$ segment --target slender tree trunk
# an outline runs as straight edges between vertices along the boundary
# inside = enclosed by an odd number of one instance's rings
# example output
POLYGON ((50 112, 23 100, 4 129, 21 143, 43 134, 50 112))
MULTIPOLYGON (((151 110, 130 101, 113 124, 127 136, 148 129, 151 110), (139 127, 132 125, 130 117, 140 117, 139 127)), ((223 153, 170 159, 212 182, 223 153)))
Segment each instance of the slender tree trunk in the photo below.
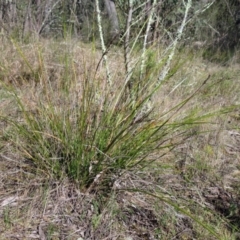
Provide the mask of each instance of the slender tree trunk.
POLYGON ((32 31, 32 21, 31 6, 31 0, 29 0, 28 3, 28 5, 26 10, 25 17, 23 25, 23 36, 24 36, 32 31))
POLYGON ((17 14, 16 1, 12 0, 10 5, 11 19, 13 25, 14 23, 14 26, 17 22, 17 14))
POLYGON ((3 18, 4 6, 3 2, 0 2, 0 23, 2 26, 3 18))
POLYGON ((187 21, 188 15, 190 10, 192 6, 192 0, 188 0, 186 4, 184 1, 185 10, 184 17, 179 28, 178 27, 177 35, 174 40, 172 44, 170 52, 168 56, 168 58, 163 69, 159 75, 158 78, 158 82, 156 88, 157 89, 161 84, 161 83, 166 77, 169 72, 171 63, 175 54, 176 49, 179 42, 183 34, 183 32, 188 22, 187 21))
MULTIPOLYGON (((128 19, 127 17, 126 27, 124 43, 124 49, 125 67, 127 79, 127 81, 126 79, 127 85, 130 95, 132 94, 132 86, 131 73, 132 70, 130 66, 130 44, 129 46, 131 27, 132 18, 133 8, 133 0, 129 0, 128 19)), ((132 95, 131 98, 133 97, 132 95)))
POLYGON ((116 6, 113 0, 104 0, 105 5, 106 7, 110 22, 110 38, 112 39, 116 39, 119 34, 120 31, 118 18, 117 13, 116 6))
POLYGON ((35 3, 35 10, 36 8, 35 17, 35 30, 38 34, 44 15, 43 17, 43 8, 41 2, 41 0, 36 0, 35 3))
MULTIPOLYGON (((147 27, 145 35, 145 40, 147 41, 146 43, 150 42, 151 38, 151 32, 150 30, 151 26, 152 25, 148 26, 149 24, 149 18, 150 20, 150 17, 152 22, 151 10, 152 7, 151 0, 147 0, 147 2, 145 4, 145 10, 144 8, 145 16, 145 22, 147 23, 147 27)), ((151 25, 153 23, 151 22, 150 22, 151 25)))
POLYGON ((156 3, 157 5, 157 0, 153 0, 152 6, 148 9, 149 13, 148 14, 147 25, 145 34, 144 39, 143 45, 142 60, 140 74, 141 81, 142 80, 144 75, 144 71, 146 60, 146 55, 147 45, 150 39, 151 26, 153 22, 153 15, 155 11, 156 3))
POLYGON ((74 0, 73 3, 71 10, 71 14, 70 14, 71 16, 70 17, 72 21, 73 31, 75 37, 77 37, 78 33, 77 26, 79 25, 77 17, 77 9, 76 11, 77 7, 77 0, 74 0))
POLYGON ((16 2, 15 0, 6 0, 1 2, 4 2, 2 3, 1 4, 1 17, 4 22, 7 23, 9 28, 11 28, 15 25, 17 21, 17 17, 16 2))
POLYGON ((104 41, 102 26, 101 17, 101 13, 99 5, 99 0, 95 0, 96 9, 97 15, 98 28, 101 42, 102 53, 103 55, 103 59, 105 63, 107 78, 107 82, 108 86, 111 86, 112 82, 111 84, 111 78, 109 69, 108 65, 107 56, 107 51, 104 41))
POLYGON ((43 31, 43 30, 48 28, 48 32, 50 28, 49 24, 49 20, 51 17, 51 15, 53 11, 60 2, 62 0, 55 0, 54 2, 50 1, 45 5, 44 14, 44 18, 38 31, 39 36, 43 31))
POLYGON ((153 38, 153 43, 155 43, 158 39, 160 35, 159 32, 159 23, 160 21, 159 16, 157 13, 157 17, 154 23, 154 27, 153 38))

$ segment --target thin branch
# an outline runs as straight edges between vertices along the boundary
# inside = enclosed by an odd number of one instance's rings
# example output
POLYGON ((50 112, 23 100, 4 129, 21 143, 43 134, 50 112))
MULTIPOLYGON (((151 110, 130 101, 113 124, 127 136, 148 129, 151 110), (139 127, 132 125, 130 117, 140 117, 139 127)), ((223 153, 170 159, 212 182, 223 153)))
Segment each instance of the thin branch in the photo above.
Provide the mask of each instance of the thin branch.
POLYGON ((40 29, 39 27, 38 34, 40 35, 46 25, 46 23, 49 17, 53 10, 58 4, 61 0, 59 0, 55 2, 52 7, 48 10, 46 15, 42 23, 40 29))
POLYGON ((184 17, 180 27, 179 28, 177 32, 177 35, 172 45, 172 48, 167 60, 167 61, 161 73, 158 78, 158 82, 156 88, 158 88, 169 72, 170 68, 170 65, 172 61, 175 54, 176 49, 177 45, 181 38, 183 34, 184 28, 186 27, 188 14, 189 14, 189 11, 192 5, 192 0, 188 0, 188 1, 186 4, 183 0, 183 2, 186 8, 185 11, 184 17))
POLYGON ((148 40, 149 32, 150 34, 151 25, 153 22, 153 16, 155 9, 157 1, 158 0, 154 0, 152 6, 149 16, 147 25, 146 32, 144 38, 143 49, 141 59, 142 59, 140 73, 140 77, 141 81, 143 77, 143 72, 145 67, 146 57, 146 49, 148 40))
POLYGON ((133 4, 133 0, 129 0, 129 8, 127 22, 126 27, 126 31, 124 45, 124 51, 125 65, 126 75, 128 79, 127 82, 128 82, 127 86, 128 85, 129 92, 131 92, 132 84, 129 78, 130 78, 131 72, 132 70, 130 68, 130 51, 129 42, 130 36, 131 24, 132 18, 133 4))
POLYGON ((111 84, 111 75, 109 69, 107 55, 107 51, 106 46, 104 41, 102 25, 101 20, 101 12, 99 6, 99 0, 95 0, 96 9, 97 15, 97 20, 99 33, 100 37, 102 53, 103 55, 103 59, 105 64, 107 77, 107 82, 108 86, 111 86, 112 82, 111 84))

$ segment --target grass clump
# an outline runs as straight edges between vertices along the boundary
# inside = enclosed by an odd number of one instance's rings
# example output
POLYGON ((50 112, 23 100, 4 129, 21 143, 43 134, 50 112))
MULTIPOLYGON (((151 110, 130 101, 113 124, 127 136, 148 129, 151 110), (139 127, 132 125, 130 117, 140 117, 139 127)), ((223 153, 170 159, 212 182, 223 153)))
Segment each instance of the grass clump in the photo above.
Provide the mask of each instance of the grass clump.
MULTIPOLYGON (((81 189, 88 191, 94 187, 106 187, 109 191, 114 183, 115 179, 125 171, 136 167, 141 168, 158 158, 154 156, 157 152, 174 148, 173 140, 176 134, 180 135, 179 129, 186 130, 186 125, 193 124, 196 119, 186 116, 179 122, 172 122, 171 118, 190 98, 182 102, 165 113, 156 114, 152 111, 142 114, 142 108, 152 91, 149 82, 143 85, 139 95, 133 102, 130 96, 126 96, 125 87, 120 85, 108 89, 107 85, 96 74, 88 73, 89 69, 83 67, 81 77, 76 75, 77 70, 70 55, 65 54, 64 65, 59 79, 53 81, 46 71, 45 60, 41 52, 37 52, 39 66, 38 73, 40 88, 38 93, 35 97, 35 109, 29 109, 19 96, 16 90, 10 92, 13 96, 19 109, 20 122, 13 119, 8 119, 15 129, 12 133, 16 138, 14 142, 19 150, 23 153, 26 158, 32 161, 38 171, 50 178, 61 179, 67 177, 77 183, 81 189), (57 86, 56 81, 63 83, 57 86), (68 68, 68 78, 65 77, 68 68)), ((27 66, 32 65, 20 48, 18 50, 27 66)), ((37 73, 31 69, 34 74, 33 82, 37 73)), ((115 83, 122 81, 120 76, 115 83)))
MULTIPOLYGON (((209 73, 202 72, 203 62, 198 65, 186 56, 185 64, 176 61, 164 82, 156 89, 157 73, 161 72, 164 63, 156 64, 154 59, 158 57, 158 51, 149 53, 145 78, 138 84, 139 73, 138 66, 134 68, 132 80, 132 94, 128 94, 124 66, 124 58, 117 48, 109 52, 109 66, 112 71, 112 86, 107 85, 105 69, 99 60, 103 56, 96 50, 92 51, 91 47, 72 40, 68 42, 56 42, 49 40, 41 40, 35 45, 20 46, 19 42, 11 46, 16 49, 7 57, 8 61, 2 64, 1 68, 5 69, 4 76, 1 82, 2 93, 1 125, 3 125, 0 148, 0 166, 6 186, 10 187, 16 184, 18 196, 31 198, 29 205, 22 209, 29 208, 28 217, 41 233, 49 237, 56 236, 73 239, 80 236, 84 239, 98 238, 102 239, 106 238, 113 239, 119 235, 121 240, 130 237, 138 239, 148 238, 157 239, 183 238, 194 239, 231 239, 226 224, 205 200, 210 194, 205 194, 206 190, 216 192, 211 183, 222 177, 216 171, 216 164, 212 159, 220 155, 217 143, 223 123, 214 123, 221 120, 217 114, 221 108, 219 97, 215 92, 228 93, 227 103, 231 102, 229 82, 219 81, 219 74, 212 74, 213 78, 208 78, 209 73), (11 166, 17 169, 17 175, 3 171, 11 166), (143 111, 151 96, 152 108, 143 111), (80 233, 76 226, 80 226, 87 230, 80 233), (15 66, 14 71, 10 71, 11 64, 15 66), (71 230, 65 227, 71 222, 71 230)), ((13 218, 12 226, 17 228, 23 217, 21 210, 13 212, 14 205, 4 209, 5 223, 5 236, 10 236, 9 223, 13 218)), ((235 118, 234 127, 238 124, 235 118)))

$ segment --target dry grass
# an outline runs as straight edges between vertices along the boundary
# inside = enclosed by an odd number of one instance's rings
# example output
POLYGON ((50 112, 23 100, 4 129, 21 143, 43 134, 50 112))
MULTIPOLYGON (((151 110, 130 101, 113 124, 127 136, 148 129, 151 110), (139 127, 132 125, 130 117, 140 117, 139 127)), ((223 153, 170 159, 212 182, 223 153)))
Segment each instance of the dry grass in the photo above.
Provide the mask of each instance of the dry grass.
MULTIPOLYGON (((186 126, 186 136, 179 135, 172 140, 178 143, 177 147, 161 156, 162 152, 154 153, 152 157, 157 160, 152 164, 141 169, 125 170, 122 175, 116 178, 111 193, 106 196, 100 186, 94 186, 94 191, 84 192, 68 179, 55 180, 34 166, 33 162, 25 158, 14 148, 10 135, 11 127, 5 120, 0 120, 0 239, 143 239, 237 239, 239 224, 239 184, 240 151, 239 110, 233 106, 239 105, 239 65, 224 67, 205 62, 201 58, 179 53, 184 63, 172 77, 160 89, 153 99, 156 113, 164 113, 186 98, 211 74, 211 78, 189 103, 185 105, 182 110, 172 117, 172 123, 191 113, 194 118, 232 106, 222 114, 214 114, 209 118, 199 118, 202 123, 190 128, 186 126), (209 229, 214 229, 216 236, 210 233, 209 229), (201 226, 197 221, 204 222, 205 227, 201 226), (130 191, 136 188, 140 191, 130 191), (192 219, 190 215, 198 219, 192 219)), ((105 80, 105 69, 101 63, 97 72, 95 72, 102 54, 90 44, 86 45, 76 41, 58 42, 51 40, 42 40, 22 46, 5 42, 1 45, 0 68, 0 116, 7 116, 22 121, 21 116, 11 96, 5 92, 6 87, 14 89, 28 111, 38 112, 39 102, 48 103, 43 97, 43 92, 48 90, 46 86, 50 81, 53 89, 51 99, 60 112, 64 105, 73 106, 81 99, 82 92, 81 85, 75 84, 86 77, 90 79, 98 79, 97 87, 104 88, 105 80), (72 94, 71 105, 59 90, 65 87, 68 81, 73 85, 68 89, 72 94)), ((114 86, 112 94, 122 85, 124 66, 121 51, 117 48, 109 52, 110 66, 113 73, 114 86)))

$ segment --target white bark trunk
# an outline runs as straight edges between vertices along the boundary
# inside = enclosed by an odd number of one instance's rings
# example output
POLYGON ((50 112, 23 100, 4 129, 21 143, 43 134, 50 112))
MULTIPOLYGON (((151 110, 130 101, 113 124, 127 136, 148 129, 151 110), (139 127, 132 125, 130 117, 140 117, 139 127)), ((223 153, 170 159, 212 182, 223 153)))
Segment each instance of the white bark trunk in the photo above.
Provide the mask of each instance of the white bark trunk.
POLYGON ((110 0, 104 0, 105 5, 106 7, 110 22, 110 35, 112 39, 116 38, 119 34, 120 31, 118 18, 117 13, 116 7, 114 1, 110 0))

